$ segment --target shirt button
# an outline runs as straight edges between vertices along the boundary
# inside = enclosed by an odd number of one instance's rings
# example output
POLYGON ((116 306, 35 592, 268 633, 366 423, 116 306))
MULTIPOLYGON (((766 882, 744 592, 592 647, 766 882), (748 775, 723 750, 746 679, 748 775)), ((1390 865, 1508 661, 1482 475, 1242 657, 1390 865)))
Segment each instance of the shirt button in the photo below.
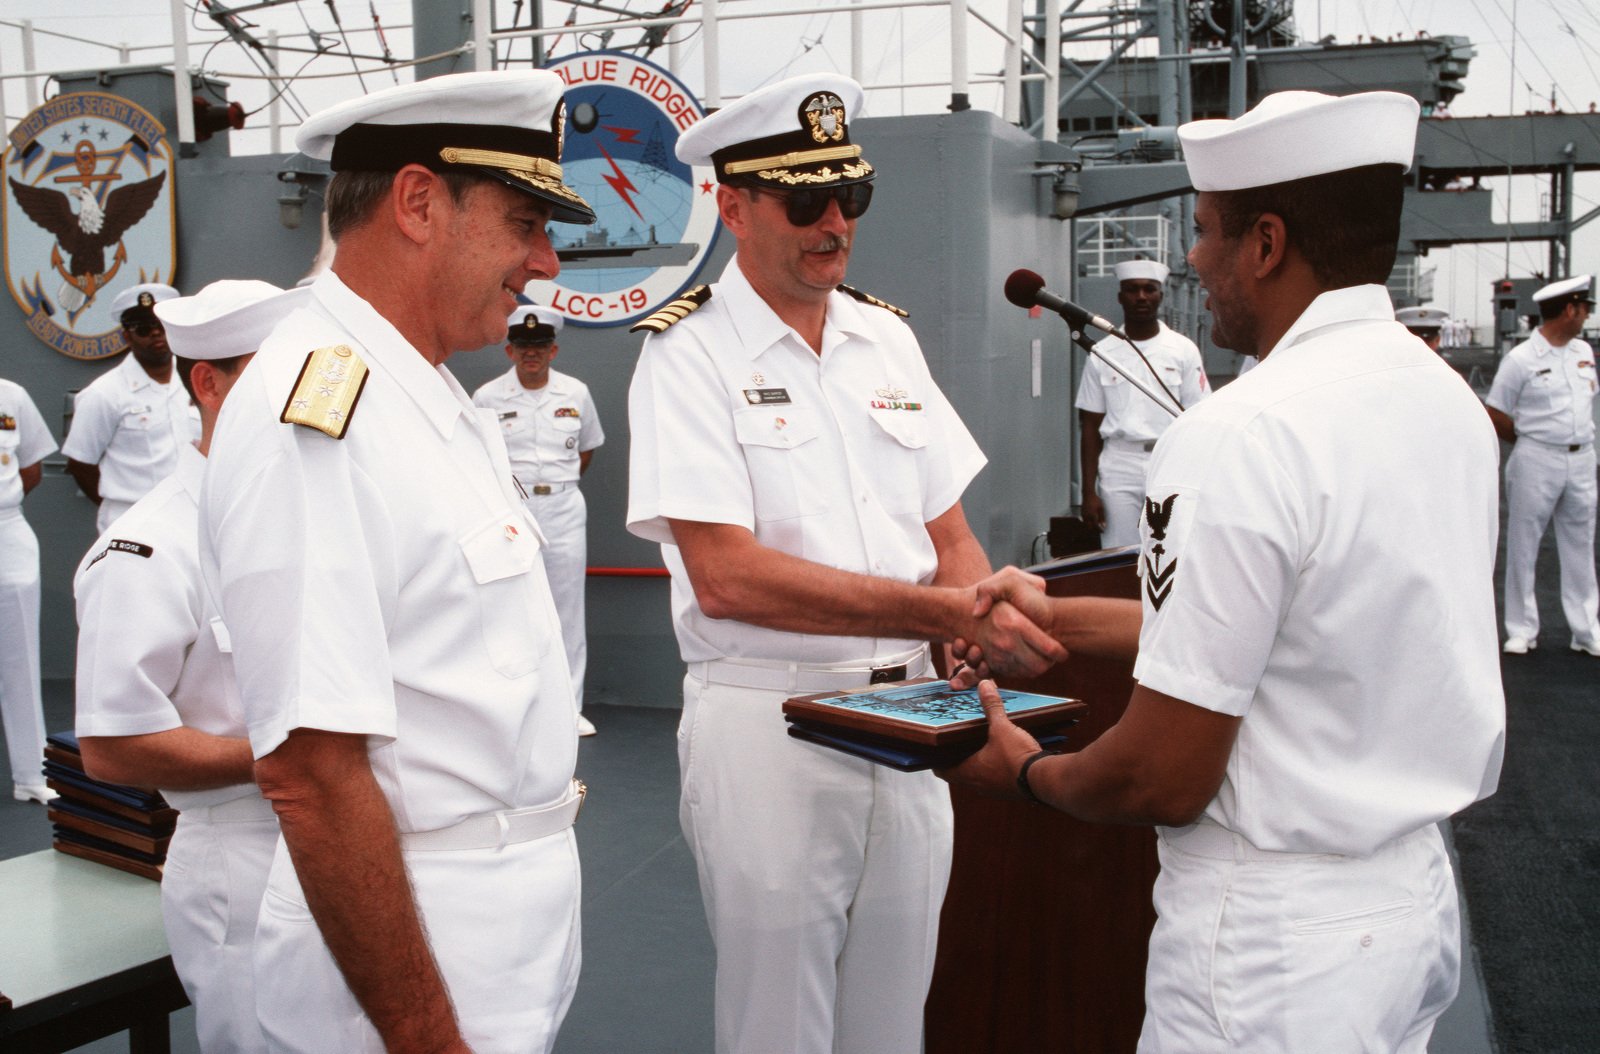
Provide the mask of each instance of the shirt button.
POLYGON ((1369 934, 1365 934, 1360 938, 1360 943, 1363 948, 1370 947, 1373 942, 1373 937, 1369 934))

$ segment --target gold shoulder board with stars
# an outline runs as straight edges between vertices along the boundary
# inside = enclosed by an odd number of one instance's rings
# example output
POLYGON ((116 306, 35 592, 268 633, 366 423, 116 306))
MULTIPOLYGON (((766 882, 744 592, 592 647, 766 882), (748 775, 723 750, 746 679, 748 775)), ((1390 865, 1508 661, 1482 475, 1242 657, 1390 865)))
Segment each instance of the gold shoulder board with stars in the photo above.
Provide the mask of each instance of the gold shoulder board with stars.
POLYGON ((839 284, 837 290, 848 295, 859 302, 871 305, 885 309, 903 318, 909 317, 909 312, 887 302, 845 284, 839 284))
POLYGON ((656 333, 660 333, 700 307, 711 299, 712 293, 710 286, 704 284, 695 287, 651 315, 632 326, 630 332, 646 330, 656 333))
POLYGON ((336 345, 316 349, 308 355, 280 418, 283 423, 303 425, 320 431, 335 439, 344 438, 370 370, 349 346, 336 345))

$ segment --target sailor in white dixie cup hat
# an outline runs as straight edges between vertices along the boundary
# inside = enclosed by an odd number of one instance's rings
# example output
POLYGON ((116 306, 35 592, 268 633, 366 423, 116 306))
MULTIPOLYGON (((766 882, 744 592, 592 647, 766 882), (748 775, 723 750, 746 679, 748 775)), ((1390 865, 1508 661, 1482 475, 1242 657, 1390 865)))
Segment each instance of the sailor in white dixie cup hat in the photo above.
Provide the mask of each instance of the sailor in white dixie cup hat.
POLYGON ((605 437, 588 385, 551 365, 561 349, 557 339, 564 325, 564 316, 547 306, 523 305, 507 319, 506 353, 512 369, 474 391, 474 404, 495 411, 527 512, 535 518, 547 542, 541 552, 558 613, 577 707, 579 735, 595 735, 595 726, 582 713, 587 650, 586 635, 587 508, 578 483, 605 437))
MULTIPOLYGON (((1158 445, 1149 470, 1140 560, 1141 602, 1110 641, 1079 640, 1080 655, 1109 644, 1137 645, 1134 693, 1117 727, 1078 753, 1051 756, 1005 718, 991 687, 981 688, 992 716, 988 744, 951 778, 1039 800, 1084 819, 1157 824, 1159 862, 1140 1051, 1420 1051, 1457 990, 1461 927, 1451 866, 1436 823, 1496 789, 1505 731, 1491 584, 1497 533, 1497 444, 1474 395, 1455 372, 1398 324, 1384 284, 1392 269, 1419 105, 1402 94, 1272 94, 1242 118, 1184 124, 1179 133, 1195 188, 1198 238, 1188 257, 1206 290, 1218 345, 1262 358, 1246 382, 1229 385, 1176 420, 1158 445)), ((1033 612, 1065 639, 1120 622, 1108 601, 1049 599, 1033 612)), ((1015 597, 1003 580, 986 591, 1015 597)))
POLYGON ((559 625, 541 557, 544 538, 524 510, 494 415, 477 408, 444 364, 451 353, 501 341, 523 286, 560 270, 545 230, 552 218, 587 222, 593 211, 562 179, 563 83, 549 71, 503 71, 443 76, 374 93, 311 116, 296 137, 302 152, 332 161, 326 220, 336 247, 331 266, 310 285, 307 305, 279 325, 241 381, 220 425, 200 513, 203 568, 227 620, 259 783, 280 816, 284 844, 270 876, 254 949, 258 1016, 273 1051, 394 1050, 523 1054, 550 1050, 578 978, 579 871, 572 826, 583 796, 573 776, 577 719, 559 625))
POLYGON ((97 504, 96 529, 102 532, 135 502, 175 470, 179 450, 199 440, 199 414, 173 370, 172 357, 162 324, 153 311, 155 304, 179 296, 177 289, 161 283, 142 283, 122 290, 111 303, 130 353, 118 366, 103 374, 75 396, 70 431, 61 449, 68 459, 68 470, 86 496, 97 504))
POLYGON ((1123 375, 1098 357, 1088 356, 1075 403, 1080 413, 1083 519, 1101 532, 1101 544, 1107 548, 1137 543, 1145 489, 1145 473, 1156 442, 1174 419, 1172 411, 1190 407, 1210 393, 1201 354, 1193 342, 1159 319, 1168 267, 1159 261, 1140 259, 1118 262, 1113 269, 1119 283, 1118 301, 1123 311, 1123 328, 1138 349, 1119 336, 1108 336, 1096 344, 1096 350, 1135 376, 1154 381, 1158 392, 1166 392, 1165 408, 1129 384, 1123 375))
POLYGON ((207 451, 224 400, 268 332, 306 297, 251 279, 213 282, 194 296, 164 300, 155 307, 175 356, 177 373, 199 406, 203 432, 199 446, 180 449, 177 468, 103 534, 80 563, 73 583, 80 634, 76 678, 76 725, 86 769, 94 778, 160 790, 181 813, 170 845, 161 890, 164 922, 175 968, 196 1011, 196 1029, 205 1051, 264 1052, 268 1049, 256 1016, 250 952, 258 911, 279 832, 271 808, 258 791, 224 623, 201 580, 198 550, 198 504, 207 451))
POLYGON ((997 665, 1042 671, 1054 643, 1010 609, 980 626, 972 616, 972 584, 990 568, 961 511, 961 495, 985 459, 931 376, 903 311, 842 284, 859 219, 870 205, 875 171, 851 136, 864 92, 848 77, 824 74, 792 78, 761 89, 694 125, 677 142, 680 161, 716 168, 720 216, 738 244, 718 283, 691 291, 636 327, 648 331, 630 391, 631 455, 628 529, 660 545, 672 578, 674 625, 688 672, 679 750, 683 781, 680 817, 695 858, 717 954, 715 1027, 717 1051, 798 1054, 917 1052, 949 864, 952 822, 947 790, 927 773, 899 773, 787 737, 780 704, 790 696, 918 677, 929 671, 928 637, 983 636, 997 665))
POLYGON ((1542 320, 1538 328, 1503 357, 1485 402, 1499 436, 1514 444, 1505 464, 1508 515, 1506 528, 1504 652, 1522 655, 1537 647, 1540 620, 1535 591, 1535 566, 1539 544, 1547 527, 1553 523, 1559 560, 1562 607, 1573 651, 1600 657, 1600 591, 1597 587, 1595 553, 1597 503, 1594 410, 1598 376, 1593 348, 1579 337, 1595 303, 1594 275, 1584 274, 1550 283, 1533 294, 1542 320))

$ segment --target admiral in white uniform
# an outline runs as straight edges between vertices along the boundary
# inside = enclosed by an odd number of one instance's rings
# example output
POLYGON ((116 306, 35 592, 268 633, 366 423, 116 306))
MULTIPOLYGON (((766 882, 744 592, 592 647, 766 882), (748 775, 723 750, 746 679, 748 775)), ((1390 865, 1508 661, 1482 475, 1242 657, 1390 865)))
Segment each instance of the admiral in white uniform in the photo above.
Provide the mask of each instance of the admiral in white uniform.
POLYGON ((550 221, 593 222, 592 209, 561 181, 562 81, 547 71, 499 71, 442 76, 373 93, 311 116, 296 136, 300 151, 332 162, 327 221, 337 249, 330 269, 310 285, 310 304, 281 323, 237 385, 221 421, 201 501, 201 563, 229 626, 259 785, 278 813, 283 837, 263 900, 254 953, 259 1018, 272 1050, 313 1052, 391 1049, 517 1054, 550 1050, 577 982, 580 872, 572 826, 582 797, 575 781, 576 711, 536 526, 522 509, 495 414, 476 407, 443 363, 453 353, 500 340, 523 285, 560 270, 545 230, 550 221))
POLYGON ((3 723, 16 800, 43 803, 54 797, 41 776, 45 736, 41 689, 39 647, 40 567, 38 540, 22 513, 23 498, 42 481, 42 459, 58 448, 35 404, 20 385, 0 378, 0 719, 3 723))
POLYGON ((1600 657, 1600 591, 1597 587, 1595 557, 1597 486, 1593 406, 1598 385, 1594 350, 1578 337, 1594 306, 1594 276, 1582 275, 1548 284, 1533 295, 1541 313, 1542 325, 1503 357, 1485 403, 1500 438, 1514 444, 1506 462, 1507 516, 1504 601, 1505 653, 1524 654, 1536 647, 1540 624, 1535 591, 1535 567, 1540 540, 1553 521, 1559 561, 1562 608, 1571 634, 1570 649, 1600 657))
POLYGON ((1459 984, 1460 925, 1455 886, 1437 823, 1496 789, 1505 735, 1491 584, 1497 535, 1496 442, 1465 382, 1397 322, 1383 283, 1392 268, 1419 104, 1400 93, 1273 94, 1240 119, 1193 122, 1178 130, 1196 190, 1198 239, 1188 257, 1208 291, 1218 346, 1261 355, 1259 368, 1179 419, 1158 446, 1150 469, 1140 562, 1142 606, 1107 620, 1108 601, 1046 600, 998 581, 983 590, 1020 599, 1080 654, 1137 647, 1134 694, 1119 725, 1077 754, 1051 755, 1005 719, 991 685, 982 688, 991 722, 989 744, 950 777, 1035 798, 1086 820, 1157 824, 1160 853, 1141 1052, 1422 1051, 1459 984))
POLYGON ((578 483, 605 437, 587 384, 550 366, 560 350, 556 339, 565 323, 562 314, 544 306, 523 305, 509 317, 506 352, 513 368, 474 392, 473 403, 495 411, 527 510, 535 518, 547 542, 541 551, 558 612, 577 706, 580 735, 594 735, 595 727, 582 713, 587 649, 585 607, 587 560, 587 508, 578 483))
POLYGON ((949 867, 951 816, 946 790, 927 773, 903 774, 787 737, 780 707, 786 697, 929 673, 927 638, 983 635, 998 666, 1014 648, 1018 665, 1039 670, 1052 642, 1008 608, 995 624, 974 625, 968 585, 987 573, 988 562, 961 513, 960 496, 986 460, 936 385, 901 311, 842 285, 857 219, 870 204, 874 170, 847 133, 864 93, 854 81, 833 74, 787 79, 744 97, 686 131, 676 150, 686 164, 715 166, 720 214, 739 246, 717 285, 697 288, 634 328, 649 329, 630 392, 631 453, 628 530, 659 544, 671 573, 674 625, 688 672, 679 742, 682 825, 695 858, 716 952, 716 1051, 800 1054, 910 1054, 921 1050, 922 1016, 949 867))
POLYGON ((259 281, 225 280, 208 286, 195 296, 164 300, 157 308, 177 357, 176 371, 201 408, 201 445, 181 448, 177 470, 125 513, 82 559, 74 580, 79 626, 75 724, 88 773, 111 782, 158 789, 181 813, 168 850, 161 889, 164 922, 175 967, 194 1008, 202 1050, 247 1053, 268 1050, 256 1017, 251 955, 257 916, 278 836, 277 822, 254 782, 250 747, 230 658, 227 628, 201 581, 198 547, 198 503, 207 452, 222 403, 271 327, 305 297, 259 281))
POLYGON ((1192 341, 1168 327, 1159 316, 1169 269, 1165 264, 1147 259, 1119 262, 1114 269, 1119 282, 1118 300, 1123 309, 1125 331, 1137 349, 1118 336, 1108 336, 1095 345, 1097 351, 1162 395, 1160 405, 1099 357, 1088 356, 1075 403, 1080 413, 1083 511, 1085 520, 1100 530, 1103 547, 1137 544, 1146 472, 1154 445, 1178 413, 1204 398, 1209 389, 1200 352, 1192 341))
POLYGON ((152 310, 155 304, 179 295, 175 288, 157 283, 145 283, 125 289, 113 302, 113 310, 119 313, 129 352, 122 362, 84 388, 74 399, 72 424, 62 449, 68 459, 68 470, 86 496, 97 504, 96 529, 101 531, 176 469, 179 450, 200 439, 199 414, 173 370, 172 357, 163 326, 152 310))

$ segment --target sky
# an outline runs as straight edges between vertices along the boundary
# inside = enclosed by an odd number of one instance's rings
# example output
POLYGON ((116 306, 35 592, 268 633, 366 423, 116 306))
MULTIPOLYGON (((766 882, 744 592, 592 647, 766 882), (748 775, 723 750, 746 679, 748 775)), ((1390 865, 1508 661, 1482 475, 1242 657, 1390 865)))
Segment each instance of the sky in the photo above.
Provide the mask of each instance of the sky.
MULTIPOLYGON (((1420 31, 1466 36, 1476 47, 1464 92, 1450 108, 1457 117, 1550 109, 1552 96, 1563 111, 1581 111, 1600 101, 1600 58, 1586 45, 1600 37, 1600 10, 1589 0, 1297 0, 1294 19, 1301 37, 1310 42, 1330 35, 1345 44, 1363 37, 1413 37, 1420 31)), ((7 127, 32 108, 23 81, 9 77, 24 70, 20 21, 32 20, 35 69, 67 69, 118 62, 117 46, 128 45, 132 62, 167 62, 173 33, 169 0, 7 0, 0 8, 0 73, 7 127)), ((736 15, 839 5, 842 0, 720 0, 720 88, 729 98, 789 75, 820 70, 851 70, 851 16, 824 11, 757 21, 736 15)), ((939 112, 947 104, 950 61, 948 18, 926 7, 863 13, 861 80, 871 87, 867 109, 874 115, 939 112)), ((411 0, 334 0, 351 50, 373 57, 356 63, 365 72, 357 79, 347 57, 283 54, 282 70, 304 69, 279 106, 286 126, 300 113, 410 77, 384 68, 373 19, 383 27, 391 54, 410 57, 411 0)), ((1503 273, 1522 276, 1546 267, 1548 251, 1541 242, 1436 249, 1422 264, 1436 269, 1436 304, 1476 323, 1489 321, 1488 284, 1503 273)), ((245 132, 231 134, 234 153, 269 152, 266 104, 272 89, 245 49, 224 40, 190 0, 191 63, 230 83, 229 96, 253 111, 245 132)), ((274 28, 285 46, 343 45, 328 2, 301 0, 247 13, 261 40, 274 28)), ((1496 192, 1495 219, 1542 219, 1546 185, 1529 178, 1488 182, 1496 192)), ((975 18, 968 31, 970 69, 975 82, 1001 72, 1001 44, 996 32, 975 18)), ((697 26, 682 28, 677 70, 691 89, 703 91, 704 35, 697 26)), ((1600 270, 1600 222, 1578 231, 1574 255, 1577 270, 1600 270)), ((1600 172, 1575 180, 1577 214, 1600 207, 1600 172)), ((529 7, 515 0, 494 0, 496 26, 529 25, 529 7)), ((557 53, 606 46, 598 32, 558 38, 557 53)), ((1007 0, 968 0, 974 15, 1002 24, 1007 0)), ((999 87, 974 82, 973 105, 999 111, 999 87)), ((547 23, 563 22, 573 8, 553 1, 544 8, 547 23)), ((1075 58, 1095 60, 1107 45, 1094 43, 1068 50, 1075 58)), ((612 6, 658 11, 659 0, 611 0, 612 6)), ((526 62, 532 48, 518 41, 509 54, 526 62)), ((1110 8, 1113 0, 1084 0, 1083 10, 1110 8)), ((637 41, 637 30, 618 32, 612 43, 637 41)), ((230 0, 231 8, 249 7, 257 0, 230 0)), ((293 130, 285 128, 280 141, 288 150, 293 130)), ((667 48, 653 57, 667 65, 667 48)))

